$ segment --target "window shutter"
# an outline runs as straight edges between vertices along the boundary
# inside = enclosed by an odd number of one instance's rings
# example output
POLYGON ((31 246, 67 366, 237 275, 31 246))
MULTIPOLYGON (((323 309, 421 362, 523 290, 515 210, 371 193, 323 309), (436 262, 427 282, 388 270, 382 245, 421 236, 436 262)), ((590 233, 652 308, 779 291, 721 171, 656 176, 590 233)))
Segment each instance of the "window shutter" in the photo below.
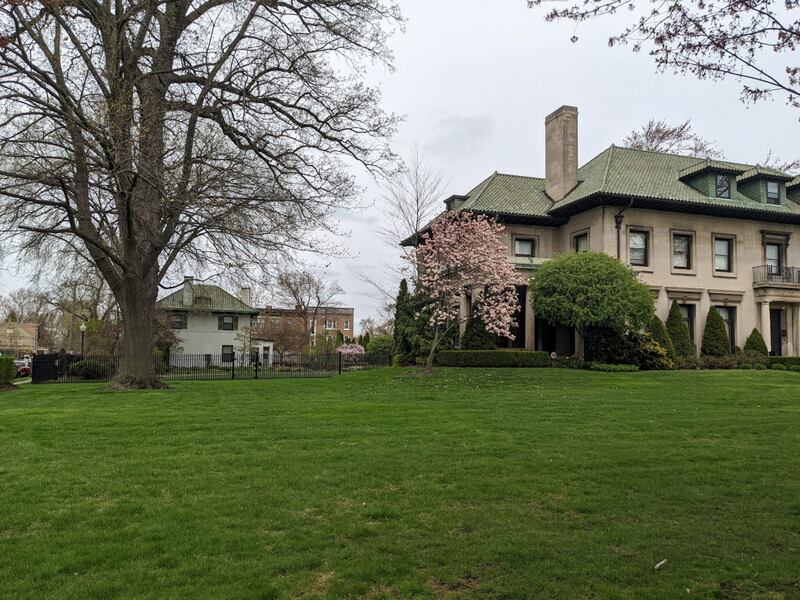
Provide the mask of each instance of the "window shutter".
POLYGON ((218 317, 218 330, 223 330, 223 317, 224 316, 220 315, 218 317))
POLYGON ((233 329, 234 331, 238 330, 239 326, 238 324, 239 322, 239 318, 238 316, 234 316, 233 319, 233 329))

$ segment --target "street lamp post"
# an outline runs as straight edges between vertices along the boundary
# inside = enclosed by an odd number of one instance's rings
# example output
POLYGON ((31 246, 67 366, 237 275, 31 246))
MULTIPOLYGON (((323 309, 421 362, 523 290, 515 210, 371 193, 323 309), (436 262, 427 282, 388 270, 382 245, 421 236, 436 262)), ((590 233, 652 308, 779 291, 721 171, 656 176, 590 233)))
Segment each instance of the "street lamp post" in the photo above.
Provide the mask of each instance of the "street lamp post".
POLYGON ((82 322, 79 328, 79 329, 81 333, 81 355, 85 354, 84 353, 84 347, 85 333, 87 329, 87 328, 86 324, 82 322))

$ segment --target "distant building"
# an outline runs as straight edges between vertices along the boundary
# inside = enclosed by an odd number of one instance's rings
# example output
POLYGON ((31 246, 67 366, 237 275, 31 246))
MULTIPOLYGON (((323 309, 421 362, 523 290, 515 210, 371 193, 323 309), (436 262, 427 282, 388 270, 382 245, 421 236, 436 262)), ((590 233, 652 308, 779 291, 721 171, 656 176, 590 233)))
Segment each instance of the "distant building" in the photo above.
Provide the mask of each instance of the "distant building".
POLYGON ((35 323, 5 322, 0 322, 0 351, 29 352, 34 353, 38 348, 39 325, 35 323))
POLYGON ((349 307, 321 307, 316 310, 316 316, 312 315, 310 309, 305 315, 300 307, 290 308, 282 308, 267 306, 259 311, 258 323, 266 330, 282 330, 287 322, 296 323, 303 323, 307 330, 309 339, 308 343, 313 347, 318 339, 335 336, 337 332, 341 332, 344 337, 354 338, 354 309, 349 307))
POLYGON ((172 364, 178 366, 187 361, 179 355, 205 356, 203 362, 230 363, 235 355, 241 354, 243 346, 252 345, 251 360, 257 360, 262 364, 272 364, 272 345, 270 341, 252 339, 252 321, 258 314, 258 310, 252 307, 249 288, 241 288, 239 298, 217 285, 195 283, 192 277, 185 277, 183 287, 158 301, 158 308, 168 313, 171 328, 180 340, 180 346, 170 353, 172 364))

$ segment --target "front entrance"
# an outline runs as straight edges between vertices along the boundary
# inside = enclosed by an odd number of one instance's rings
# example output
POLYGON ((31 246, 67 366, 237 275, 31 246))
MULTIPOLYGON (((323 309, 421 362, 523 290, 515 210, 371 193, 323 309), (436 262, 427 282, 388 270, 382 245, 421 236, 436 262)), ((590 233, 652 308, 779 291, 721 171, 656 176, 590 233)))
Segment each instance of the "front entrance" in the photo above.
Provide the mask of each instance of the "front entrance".
POLYGON ((781 356, 782 352, 782 309, 778 309, 770 308, 770 333, 771 343, 770 354, 774 356, 781 356))

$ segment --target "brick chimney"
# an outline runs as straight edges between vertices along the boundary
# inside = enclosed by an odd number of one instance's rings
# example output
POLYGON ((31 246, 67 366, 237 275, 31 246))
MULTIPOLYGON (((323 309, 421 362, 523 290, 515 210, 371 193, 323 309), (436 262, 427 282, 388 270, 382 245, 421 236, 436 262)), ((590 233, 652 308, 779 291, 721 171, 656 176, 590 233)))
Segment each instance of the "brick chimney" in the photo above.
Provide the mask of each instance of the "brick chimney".
POLYGON ((183 297, 183 304, 185 308, 189 308, 192 306, 194 298, 193 289, 193 276, 184 276, 183 291, 182 289, 183 297))
POLYGON ((545 186, 547 195, 554 201, 562 200, 577 184, 578 154, 578 108, 571 106, 563 106, 546 117, 545 122, 546 148, 545 186))

